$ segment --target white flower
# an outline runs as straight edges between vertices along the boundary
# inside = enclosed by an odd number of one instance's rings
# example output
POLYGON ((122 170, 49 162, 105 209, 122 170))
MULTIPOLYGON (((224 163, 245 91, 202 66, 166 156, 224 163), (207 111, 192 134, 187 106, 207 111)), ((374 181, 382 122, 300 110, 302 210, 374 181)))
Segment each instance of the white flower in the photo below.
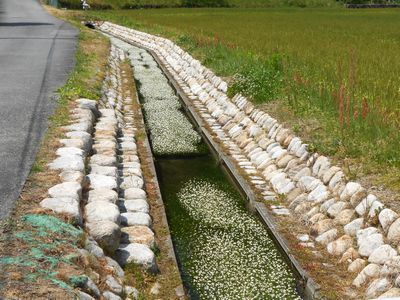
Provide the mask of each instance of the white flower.
POLYGON ((258 220, 248 213, 239 201, 223 191, 216 185, 208 182, 196 180, 187 182, 178 195, 178 200, 196 225, 188 234, 190 239, 181 238, 176 241, 181 250, 182 263, 191 284, 199 294, 200 299, 296 299, 300 299, 295 290, 295 280, 263 226, 258 220), (191 240, 189 245, 183 244, 191 240))
POLYGON ((191 154, 199 152, 198 147, 201 141, 199 134, 194 130, 192 125, 181 110, 181 105, 178 98, 175 95, 165 76, 164 76, 154 60, 147 52, 138 51, 134 47, 129 55, 135 70, 134 72, 135 78, 139 83, 138 88, 144 102, 143 108, 147 125, 150 131, 150 137, 155 155, 164 155, 191 154))

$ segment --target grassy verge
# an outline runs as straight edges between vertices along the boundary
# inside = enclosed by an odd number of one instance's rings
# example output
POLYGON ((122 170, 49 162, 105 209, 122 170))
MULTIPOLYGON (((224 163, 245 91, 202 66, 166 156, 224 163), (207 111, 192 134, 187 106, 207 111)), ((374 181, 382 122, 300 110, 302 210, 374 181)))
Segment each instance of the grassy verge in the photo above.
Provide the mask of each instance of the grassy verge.
MULTIPOLYGON (((0 298, 13 299, 29 298, 40 299, 74 299, 73 289, 81 283, 88 274, 96 282, 96 273, 104 277, 109 270, 103 267, 102 262, 92 257, 88 260, 79 258, 79 251, 86 237, 84 232, 72 226, 68 217, 48 213, 39 207, 39 202, 45 198, 49 188, 60 182, 57 171, 48 170, 47 164, 55 158, 55 152, 60 145, 58 140, 64 136, 60 126, 68 124, 70 111, 74 104, 74 99, 81 98, 99 99, 108 61, 109 49, 109 40, 102 35, 81 25, 76 12, 59 10, 46 7, 53 15, 70 22, 80 30, 75 67, 66 84, 58 90, 59 98, 57 108, 49 123, 49 128, 38 153, 36 160, 13 213, 10 218, 0 225, 0 267, 6 270, 0 274, 0 298)), ((125 284, 137 287, 140 293, 139 299, 151 299, 155 298, 172 299, 176 298, 175 289, 180 283, 179 270, 172 262, 165 241, 169 236, 161 221, 159 206, 150 195, 155 230, 159 247, 156 252, 160 274, 155 275, 149 274, 133 264, 125 268, 125 284), (162 286, 160 293, 156 296, 151 293, 151 289, 156 282, 162 286)), ((123 90, 135 93, 130 66, 127 62, 123 67, 124 74, 129 74, 123 90)), ((148 165, 143 165, 150 192, 152 187, 150 177, 146 172, 148 165)), ((142 147, 142 138, 138 139, 138 147, 142 147)))
MULTIPOLYGON (((11 216, 0 225, 0 267, 2 271, 0 277, 0 295, 8 299, 62 299, 73 298, 72 289, 85 268, 84 264, 78 259, 77 250, 85 236, 83 232, 70 225, 68 217, 52 216, 40 209, 38 203, 47 196, 47 189, 59 182, 58 172, 47 169, 47 164, 55 158, 55 151, 60 146, 58 140, 64 135, 59 127, 68 123, 69 113, 75 99, 82 97, 97 99, 100 95, 100 90, 103 79, 109 48, 108 41, 100 35, 84 28, 76 21, 74 25, 80 29, 79 41, 76 56, 76 65, 65 86, 59 89, 59 98, 57 108, 49 123, 49 128, 42 143, 33 167, 14 210, 11 216)), ((51 11, 63 19, 69 16, 64 12, 51 11)))
MULTIPOLYGON (((398 133, 400 122, 399 62, 396 58, 400 41, 395 38, 400 21, 397 10, 372 10, 352 11, 341 9, 294 9, 284 8, 264 10, 220 9, 196 9, 129 11, 90 12, 91 17, 111 21, 141 30, 169 37, 219 74, 231 82, 231 93, 242 92, 288 126, 309 143, 311 149, 330 156, 345 168, 349 179, 368 179, 365 184, 372 187, 383 185, 398 192, 400 188, 399 172, 400 168, 400 137, 398 133)), ((393 195, 381 194, 389 201, 393 195)))

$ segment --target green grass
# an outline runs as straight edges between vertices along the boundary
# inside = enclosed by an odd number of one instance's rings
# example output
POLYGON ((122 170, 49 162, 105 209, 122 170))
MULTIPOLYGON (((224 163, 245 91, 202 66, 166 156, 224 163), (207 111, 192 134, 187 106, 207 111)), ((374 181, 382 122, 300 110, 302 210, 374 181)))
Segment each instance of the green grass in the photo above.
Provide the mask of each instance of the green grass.
MULTIPOLYGON (((400 85, 399 81, 400 61, 398 57, 400 42, 397 28, 400 28, 399 9, 364 10, 328 9, 275 8, 271 9, 170 9, 132 11, 90 12, 91 16, 108 20, 141 30, 162 35, 171 38, 220 75, 237 79, 230 92, 242 91, 259 104, 268 103, 277 100, 302 120, 313 120, 319 125, 306 138, 313 149, 340 158, 348 157, 360 159, 375 172, 377 167, 384 171, 388 167, 400 168, 400 136, 398 132, 400 125, 400 85)), ((295 127, 297 131, 302 135, 302 128, 295 127)))

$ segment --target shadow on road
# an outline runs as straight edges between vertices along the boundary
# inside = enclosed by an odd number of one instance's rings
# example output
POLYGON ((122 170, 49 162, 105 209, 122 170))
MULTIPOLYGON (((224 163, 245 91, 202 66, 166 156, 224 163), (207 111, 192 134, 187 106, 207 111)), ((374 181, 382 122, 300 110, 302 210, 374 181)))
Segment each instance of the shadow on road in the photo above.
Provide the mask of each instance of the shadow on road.
MULTIPOLYGON (((53 23, 49 23, 33 22, 0 22, 0 27, 15 27, 32 26, 45 26, 54 25, 53 23)), ((1 14, 1 10, 0 12, 1 14)))

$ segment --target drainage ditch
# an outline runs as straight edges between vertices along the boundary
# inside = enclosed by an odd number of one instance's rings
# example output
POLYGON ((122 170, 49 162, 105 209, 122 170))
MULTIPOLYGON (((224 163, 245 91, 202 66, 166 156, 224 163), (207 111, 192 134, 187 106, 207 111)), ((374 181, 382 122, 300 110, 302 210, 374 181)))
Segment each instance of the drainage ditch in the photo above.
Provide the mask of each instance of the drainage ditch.
POLYGON ((199 134, 195 131, 178 98, 157 63, 149 53, 144 50, 125 43, 112 37, 112 42, 127 52, 134 70, 134 74, 156 163, 160 185, 178 261, 184 282, 192 299, 300 299, 296 289, 296 278, 282 256, 259 219, 249 212, 244 198, 221 167, 199 134))

